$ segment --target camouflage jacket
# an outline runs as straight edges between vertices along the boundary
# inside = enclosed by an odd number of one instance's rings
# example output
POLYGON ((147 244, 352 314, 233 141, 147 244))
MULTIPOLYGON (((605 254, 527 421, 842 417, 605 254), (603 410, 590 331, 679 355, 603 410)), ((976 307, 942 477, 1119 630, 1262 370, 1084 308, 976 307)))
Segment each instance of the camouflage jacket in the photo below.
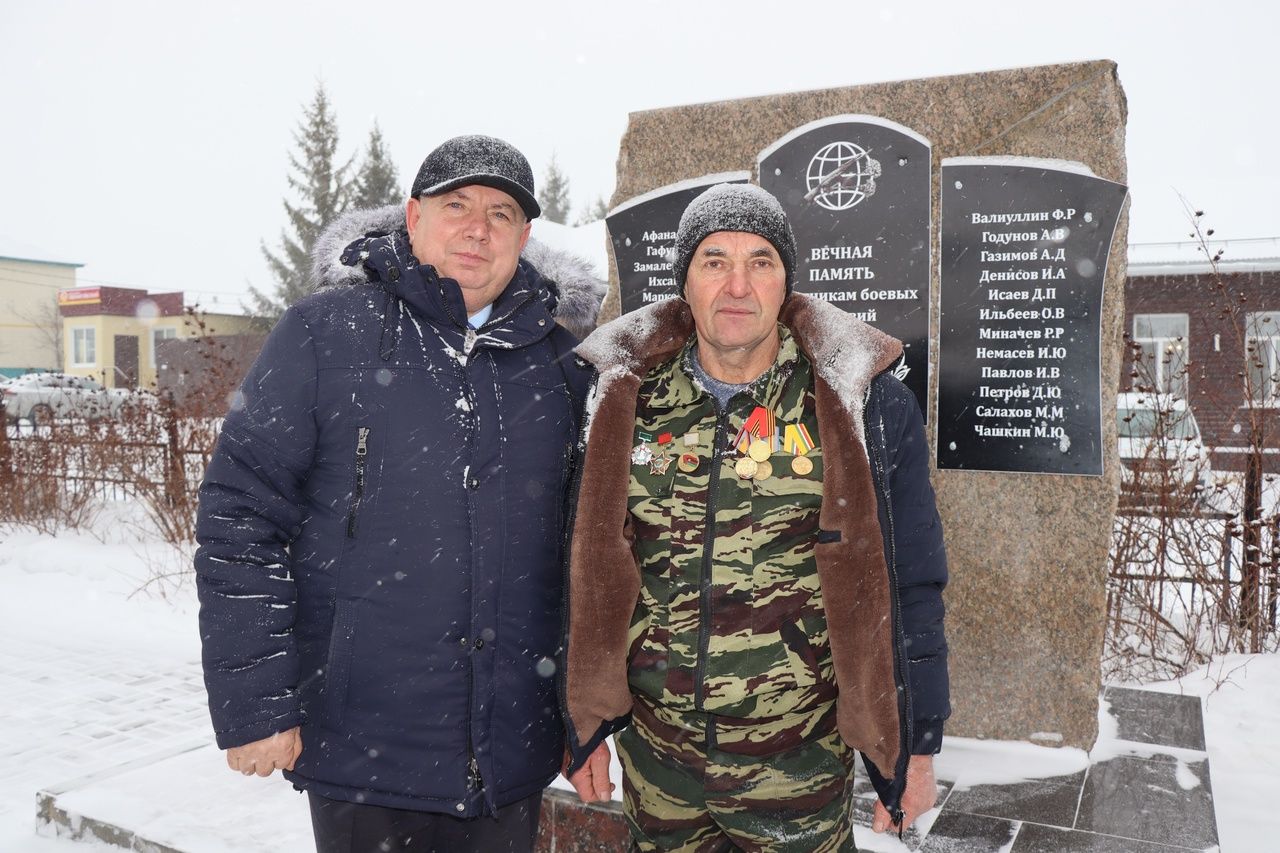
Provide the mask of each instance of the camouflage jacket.
MULTIPOLYGON (((834 307, 799 294, 787 298, 779 318, 813 368, 813 400, 822 442, 822 491, 814 553, 836 683, 838 727, 845 741, 863 753, 882 800, 893 810, 899 806, 909 754, 936 752, 950 711, 941 595, 947 576, 941 528, 928 475, 929 449, 917 403, 903 384, 886 371, 900 356, 902 344, 834 307)), ((560 656, 560 696, 575 770, 606 735, 625 726, 633 702, 628 673, 632 621, 643 585, 628 496, 640 386, 650 371, 679 353, 694 332, 691 314, 683 300, 670 300, 640 309, 598 329, 576 352, 597 369, 573 488, 577 498, 568 535, 568 605, 565 616, 565 645, 560 656)))
POLYGON ((628 637, 628 672, 631 688, 674 710, 756 719, 826 710, 837 695, 815 557, 822 492, 822 460, 811 367, 786 327, 780 327, 781 345, 773 366, 721 411, 691 375, 692 339, 678 355, 649 371, 639 389, 628 492, 628 522, 642 582, 628 637), (753 459, 747 451, 754 440, 760 442, 757 455, 768 459, 753 459))

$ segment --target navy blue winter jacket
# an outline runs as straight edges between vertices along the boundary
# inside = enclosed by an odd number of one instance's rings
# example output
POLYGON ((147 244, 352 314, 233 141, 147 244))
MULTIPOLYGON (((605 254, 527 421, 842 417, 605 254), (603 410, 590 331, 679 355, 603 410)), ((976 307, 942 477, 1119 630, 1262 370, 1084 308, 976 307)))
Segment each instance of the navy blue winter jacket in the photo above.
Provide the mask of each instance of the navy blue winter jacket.
POLYGON ((363 283, 327 286, 288 309, 271 334, 235 399, 201 489, 196 560, 206 683, 218 745, 227 749, 301 724, 303 751, 289 780, 330 798, 471 817, 536 793, 553 779, 563 755, 563 733, 557 710, 554 661, 560 639, 562 526, 573 448, 588 378, 570 355, 576 340, 554 321, 555 288, 524 260, 479 332, 469 332, 460 288, 414 260, 403 231, 394 230, 354 242, 341 257, 363 283))

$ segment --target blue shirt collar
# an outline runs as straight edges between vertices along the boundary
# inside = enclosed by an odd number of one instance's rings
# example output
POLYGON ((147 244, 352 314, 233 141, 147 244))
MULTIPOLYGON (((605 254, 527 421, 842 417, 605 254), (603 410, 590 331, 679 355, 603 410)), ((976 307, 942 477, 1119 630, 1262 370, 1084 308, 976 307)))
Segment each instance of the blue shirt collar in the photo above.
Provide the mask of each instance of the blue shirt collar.
POLYGON ((493 303, 489 303, 476 312, 468 315, 468 324, 473 328, 478 329, 490 318, 493 308, 493 303))

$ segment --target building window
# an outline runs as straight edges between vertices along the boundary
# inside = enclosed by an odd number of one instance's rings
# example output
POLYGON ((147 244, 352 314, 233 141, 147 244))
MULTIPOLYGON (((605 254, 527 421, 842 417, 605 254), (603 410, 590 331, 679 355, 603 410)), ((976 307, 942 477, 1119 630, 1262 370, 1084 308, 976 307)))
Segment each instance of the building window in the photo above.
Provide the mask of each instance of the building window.
POLYGON ((161 340, 172 339, 177 337, 177 329, 172 327, 153 329, 151 355, 151 368, 157 368, 158 345, 161 340))
POLYGON ((1139 314, 1134 317, 1133 341, 1139 348, 1135 364, 1138 375, 1134 386, 1151 387, 1155 392, 1172 394, 1185 399, 1188 393, 1187 368, 1189 341, 1189 323, 1187 314, 1139 314))
POLYGON ((1247 394, 1255 402, 1270 405, 1280 405, 1280 333, 1280 312, 1260 312, 1246 314, 1245 346, 1247 394))
POLYGON ((89 367, 97 366, 96 351, 96 328, 73 328, 72 333, 72 366, 89 367))

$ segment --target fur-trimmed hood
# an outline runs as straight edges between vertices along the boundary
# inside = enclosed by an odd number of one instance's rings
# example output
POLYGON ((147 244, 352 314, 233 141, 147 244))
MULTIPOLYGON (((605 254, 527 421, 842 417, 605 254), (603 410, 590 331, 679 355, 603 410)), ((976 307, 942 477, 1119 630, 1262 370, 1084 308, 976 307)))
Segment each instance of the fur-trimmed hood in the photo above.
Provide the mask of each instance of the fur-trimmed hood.
MULTIPOLYGON (((552 294, 555 304, 553 313, 557 321, 581 340, 594 329, 606 288, 606 282, 597 276, 588 261, 574 254, 548 246, 531 237, 521 255, 522 263, 537 272, 552 294)), ((330 224, 317 239, 312 254, 312 269, 309 283, 312 291, 335 285, 362 285, 368 283, 369 278, 362 266, 345 264, 342 259, 345 249, 358 240, 397 235, 396 251, 408 252, 408 237, 405 226, 403 205, 388 205, 378 208, 349 211, 330 224)))

